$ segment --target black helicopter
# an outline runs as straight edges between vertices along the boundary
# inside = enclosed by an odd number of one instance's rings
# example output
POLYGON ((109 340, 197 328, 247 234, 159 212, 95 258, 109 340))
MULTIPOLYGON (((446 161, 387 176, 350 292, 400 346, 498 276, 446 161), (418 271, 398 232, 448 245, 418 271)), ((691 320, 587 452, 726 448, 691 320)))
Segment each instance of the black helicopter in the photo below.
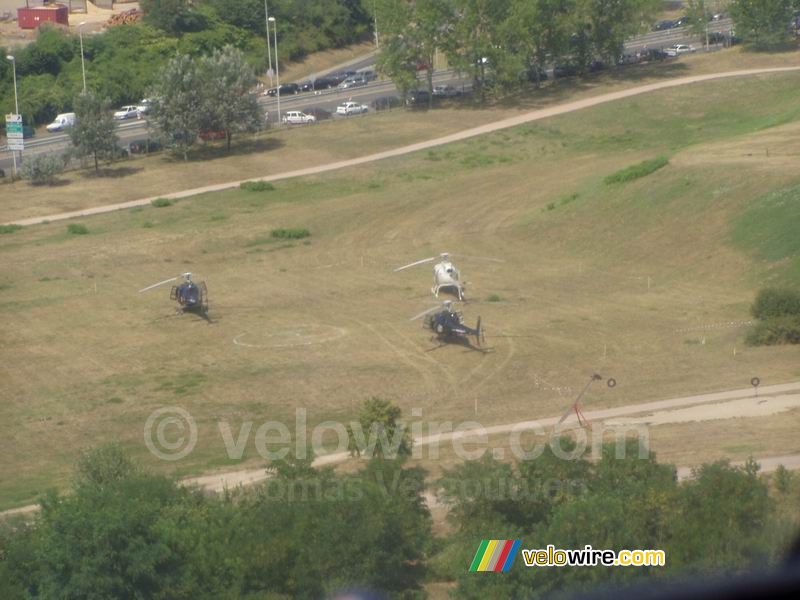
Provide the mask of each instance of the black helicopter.
POLYGON ((469 347, 477 349, 485 342, 484 335, 481 325, 481 318, 478 316, 476 327, 472 328, 464 324, 464 319, 462 313, 454 310, 452 301, 446 301, 441 305, 427 310, 412 318, 412 321, 425 316, 425 327, 433 331, 437 340, 442 343, 460 343, 469 347), (474 336, 477 348, 471 345, 469 338, 474 336))
POLYGON ((177 314, 181 314, 186 311, 194 312, 208 320, 208 298, 207 285, 202 281, 196 284, 192 279, 192 273, 187 272, 175 277, 160 282, 139 290, 140 293, 150 290, 163 285, 183 279, 181 283, 172 286, 170 294, 170 299, 178 302, 179 306, 177 310, 177 314))

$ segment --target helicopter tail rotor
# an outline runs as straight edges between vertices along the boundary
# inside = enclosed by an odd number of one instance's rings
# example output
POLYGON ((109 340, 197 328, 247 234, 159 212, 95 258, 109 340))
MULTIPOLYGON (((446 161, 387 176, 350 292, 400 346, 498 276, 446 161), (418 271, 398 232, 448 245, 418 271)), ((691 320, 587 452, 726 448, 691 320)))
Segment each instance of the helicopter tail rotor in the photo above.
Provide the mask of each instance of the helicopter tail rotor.
POLYGON ((481 317, 479 316, 477 320, 476 331, 476 342, 477 346, 481 346, 485 341, 484 332, 482 328, 481 317))

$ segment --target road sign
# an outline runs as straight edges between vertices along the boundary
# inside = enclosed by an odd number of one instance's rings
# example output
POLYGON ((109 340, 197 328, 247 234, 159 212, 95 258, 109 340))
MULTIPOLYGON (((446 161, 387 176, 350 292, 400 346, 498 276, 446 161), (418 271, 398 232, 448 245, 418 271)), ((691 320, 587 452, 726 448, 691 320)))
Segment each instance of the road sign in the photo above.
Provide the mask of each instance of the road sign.
POLYGON ((6 129, 8 148, 10 150, 24 150, 24 140, 22 116, 20 114, 6 114, 6 129))

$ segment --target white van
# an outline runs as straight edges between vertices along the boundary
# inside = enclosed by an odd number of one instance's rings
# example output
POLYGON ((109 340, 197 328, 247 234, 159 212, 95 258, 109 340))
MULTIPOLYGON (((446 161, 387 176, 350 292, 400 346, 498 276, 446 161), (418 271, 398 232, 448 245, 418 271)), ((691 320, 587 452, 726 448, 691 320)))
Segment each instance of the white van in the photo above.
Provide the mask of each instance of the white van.
POLYGON ((70 127, 74 126, 76 118, 75 113, 65 113, 57 115, 53 122, 46 126, 47 132, 58 132, 70 127))

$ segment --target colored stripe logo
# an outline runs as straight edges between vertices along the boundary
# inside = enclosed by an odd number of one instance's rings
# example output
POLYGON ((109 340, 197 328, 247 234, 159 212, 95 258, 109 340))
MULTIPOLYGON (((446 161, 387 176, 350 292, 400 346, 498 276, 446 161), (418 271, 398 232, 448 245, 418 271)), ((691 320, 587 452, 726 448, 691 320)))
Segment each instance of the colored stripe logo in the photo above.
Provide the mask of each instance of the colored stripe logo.
POLYGON ((469 571, 508 571, 513 563, 522 540, 483 540, 480 545, 470 567, 469 571))

